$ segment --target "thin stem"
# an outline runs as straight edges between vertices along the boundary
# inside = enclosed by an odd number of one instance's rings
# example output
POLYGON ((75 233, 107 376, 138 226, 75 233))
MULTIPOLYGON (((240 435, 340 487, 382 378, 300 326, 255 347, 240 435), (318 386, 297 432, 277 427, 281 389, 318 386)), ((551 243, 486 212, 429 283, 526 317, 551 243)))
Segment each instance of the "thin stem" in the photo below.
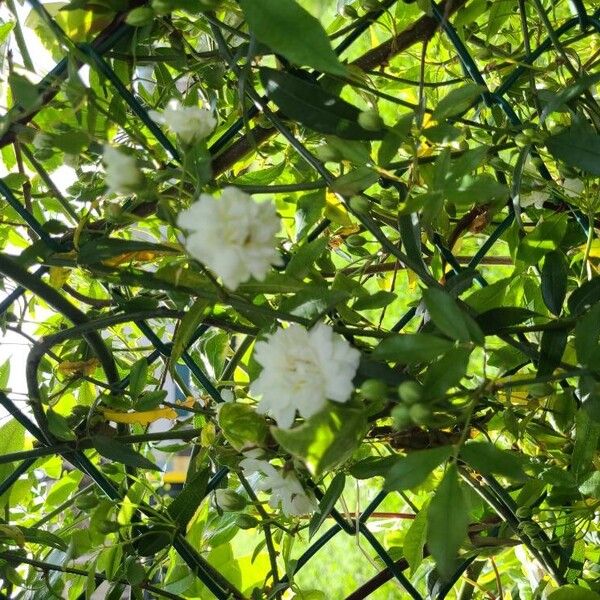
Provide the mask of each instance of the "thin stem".
MULTIPOLYGON (((273 588, 277 588, 280 583, 277 561, 277 553, 273 541, 271 530, 269 523, 269 516, 258 499, 247 479, 240 473, 238 473, 238 479, 252 500, 262 520, 261 526, 262 526, 265 538, 265 543, 271 567, 271 574, 273 581, 273 588)), ((279 589, 275 593, 275 597, 279 599, 283 597, 283 590, 279 589)))

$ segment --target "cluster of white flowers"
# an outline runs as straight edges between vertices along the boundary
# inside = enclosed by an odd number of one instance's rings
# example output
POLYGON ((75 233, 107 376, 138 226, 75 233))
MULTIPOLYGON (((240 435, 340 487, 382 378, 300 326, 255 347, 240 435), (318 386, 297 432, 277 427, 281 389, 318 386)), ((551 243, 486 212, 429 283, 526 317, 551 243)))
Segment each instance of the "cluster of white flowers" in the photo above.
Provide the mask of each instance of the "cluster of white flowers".
POLYGON ((248 453, 249 456, 240 462, 244 476, 249 477, 258 472, 259 476, 258 482, 253 486, 256 491, 270 491, 271 494, 269 504, 274 510, 280 508, 288 516, 305 515, 315 511, 318 505, 316 499, 309 491, 305 490, 295 474, 291 471, 286 473, 278 469, 266 461, 254 457, 254 453, 248 453))
POLYGON ((135 157, 125 153, 118 149, 110 145, 105 145, 103 149, 103 160, 105 168, 105 181, 110 193, 134 193, 138 191, 143 183, 144 178, 142 173, 137 166, 135 157))
POLYGON ((216 125, 216 120, 211 111, 207 109, 203 109, 196 106, 183 106, 176 100, 171 100, 162 112, 153 111, 149 111, 149 116, 156 122, 166 125, 171 131, 177 135, 183 144, 190 145, 199 141, 207 137, 212 132, 216 125))
POLYGON ((243 282, 247 281, 252 277, 262 281, 272 265, 282 264, 276 248, 276 235, 280 229, 280 220, 272 203, 268 202, 257 203, 248 195, 236 188, 228 187, 223 190, 219 199, 207 194, 201 194, 199 199, 188 209, 181 212, 178 217, 178 226, 189 232, 186 242, 186 248, 189 254, 201 262, 222 279, 227 288, 234 290, 243 282))
POLYGON ((334 333, 331 327, 321 322, 309 331, 295 323, 285 329, 280 328, 265 340, 257 343, 255 347, 254 358, 263 368, 259 376, 251 385, 251 394, 261 398, 257 408, 258 412, 270 414, 281 428, 291 428, 297 411, 303 417, 308 418, 320 411, 325 405, 327 399, 340 403, 348 402, 354 387, 352 382, 360 361, 360 352, 352 347, 345 339, 334 333))

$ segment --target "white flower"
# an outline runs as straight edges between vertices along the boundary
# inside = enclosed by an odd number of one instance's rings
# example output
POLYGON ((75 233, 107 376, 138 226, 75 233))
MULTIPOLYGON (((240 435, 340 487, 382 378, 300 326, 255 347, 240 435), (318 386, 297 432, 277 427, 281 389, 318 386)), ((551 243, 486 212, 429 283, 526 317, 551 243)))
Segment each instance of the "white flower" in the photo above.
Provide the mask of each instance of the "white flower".
POLYGON ((103 160, 105 167, 105 181, 111 193, 131 193, 137 191, 143 182, 143 175, 137 166, 135 157, 124 153, 113 146, 105 145, 103 153, 103 160))
POLYGON ((257 473, 261 477, 254 487, 255 491, 271 491, 271 496, 268 502, 272 509, 277 509, 281 506, 282 511, 288 516, 303 515, 313 512, 317 507, 316 499, 311 493, 306 491, 294 473, 288 471, 285 475, 268 462, 254 458, 245 458, 240 463, 245 477, 257 473))
POLYGON ((258 342, 255 347, 254 358, 263 368, 259 376, 251 385, 251 393, 262 397, 256 411, 270 414, 281 428, 291 428, 297 410, 301 416, 308 418, 320 411, 325 405, 327 399, 340 403, 348 401, 354 388, 352 381, 359 364, 360 352, 352 347, 345 339, 335 334, 330 326, 320 322, 309 331, 295 323, 284 329, 280 328, 265 341, 258 342))
POLYGON ((176 100, 171 100, 161 114, 156 111, 149 111, 149 116, 158 123, 164 124, 174 133, 178 136, 183 143, 189 145, 207 137, 212 132, 216 125, 216 120, 210 110, 200 108, 196 106, 183 106, 176 100))
POLYGON ((226 187, 219 200, 205 193, 188 209, 181 212, 178 217, 178 226, 190 232, 187 238, 186 248, 191 255, 221 277, 226 287, 233 290, 252 277, 262 281, 272 265, 281 264, 281 258, 277 252, 275 235, 280 230, 280 221, 272 202, 255 203, 250 196, 233 187, 226 187))

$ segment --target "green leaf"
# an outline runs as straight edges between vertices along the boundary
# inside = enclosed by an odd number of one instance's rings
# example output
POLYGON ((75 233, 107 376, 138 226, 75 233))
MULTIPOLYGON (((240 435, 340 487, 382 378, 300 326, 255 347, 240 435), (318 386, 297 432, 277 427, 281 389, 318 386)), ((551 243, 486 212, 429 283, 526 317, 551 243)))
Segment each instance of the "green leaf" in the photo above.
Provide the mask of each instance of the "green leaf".
POLYGON ((228 402, 220 406, 218 414, 218 419, 219 425, 226 439, 236 450, 240 451, 249 446, 260 446, 264 445, 268 435, 268 427, 266 421, 252 409, 249 405, 235 402, 228 402))
POLYGON ((587 89, 600 81, 600 72, 592 75, 585 75, 579 78, 573 83, 560 92, 552 95, 551 100, 547 103, 542 112, 541 119, 542 122, 552 113, 563 107, 567 103, 581 95, 587 89))
POLYGON ((11 73, 8 77, 8 82, 10 86, 15 104, 19 105, 24 109, 28 111, 38 107, 40 100, 40 95, 36 86, 30 82, 27 78, 17 73, 11 73))
POLYGON ((170 253, 168 254, 180 253, 180 251, 169 246, 142 241, 118 239, 114 238, 105 238, 86 242, 80 246, 77 258, 79 264, 95 264, 111 258, 119 257, 138 252, 150 252, 159 254, 170 253))
POLYGON ((413 575, 423 560, 423 553, 427 538, 428 512, 428 504, 424 504, 419 511, 405 535, 403 543, 403 553, 410 567, 410 574, 413 575))
POLYGON ((46 413, 47 422, 50 433, 58 439, 71 441, 76 439, 75 433, 73 431, 66 418, 49 408, 46 413))
POLYGON ((428 548, 435 561, 439 572, 444 579, 449 578, 454 571, 459 549, 466 538, 469 521, 469 509, 465 495, 459 481, 456 465, 451 463, 430 504, 428 512, 428 548))
POLYGON ((488 442, 468 442, 461 448, 460 457, 466 462, 481 473, 490 474, 499 474, 520 481, 524 480, 526 476, 523 470, 524 459, 521 455, 499 448, 488 442))
POLYGON ((401 215, 398 220, 400 236, 407 256, 412 259, 413 263, 419 266, 419 270, 420 274, 427 273, 427 268, 423 260, 421 244, 421 230, 419 221, 419 217, 417 213, 401 215))
POLYGON ((26 542, 51 547, 64 552, 67 550, 68 546, 66 542, 56 535, 48 531, 36 528, 32 528, 20 527, 20 529, 26 542))
POLYGON ((583 283, 580 287, 573 291, 568 300, 568 304, 569 310, 572 315, 578 315, 589 309, 593 305, 600 302, 600 277, 595 277, 590 280, 583 283))
POLYGON ((296 241, 301 240, 318 221, 321 217, 326 205, 325 190, 318 190, 318 191, 301 196, 297 202, 295 215, 296 237, 296 241))
POLYGON ((370 456, 356 463, 349 468, 349 473, 356 479, 369 479, 376 476, 384 476, 388 471, 397 461, 397 456, 391 456, 382 457, 374 456, 370 456))
POLYGON ((164 401, 168 394, 168 390, 155 390, 143 393, 138 397, 134 404, 134 409, 137 411, 148 411, 156 408, 164 401))
POLYGON ((581 483, 578 489, 582 494, 593 497, 600 500, 600 471, 596 471, 581 483))
POLYGON ((353 170, 337 178, 333 183, 331 187, 332 190, 344 196, 351 196, 359 194, 377 182, 379 178, 378 173, 369 167, 365 166, 353 170))
POLYGON ((449 389, 457 385, 465 374, 467 369, 471 350, 464 348, 454 348, 448 352, 438 360, 430 365, 428 369, 423 383, 424 391, 424 396, 433 399, 439 398, 449 389))
POLYGON ((500 332, 509 327, 520 324, 534 317, 539 315, 531 310, 519 307, 504 306, 488 310, 481 313, 476 317, 476 321, 486 335, 494 334, 500 332))
POLYGON ((597 449, 600 436, 600 423, 593 422, 586 408, 582 408, 578 410, 575 419, 575 442, 571 458, 571 467, 577 481, 581 481, 584 474, 588 472, 591 465, 597 449))
POLYGON ((512 14, 514 6, 514 0, 495 0, 490 7, 487 19, 487 25, 485 29, 486 35, 486 41, 489 42, 501 29, 504 24, 512 14))
POLYGON ((128 446, 119 442, 113 438, 100 435, 92 436, 92 442, 95 449, 105 458, 124 465, 137 468, 160 471, 159 467, 148 459, 128 446))
POLYGON ((327 237, 320 237, 301 246, 292 257, 286 268, 286 274, 297 279, 302 279, 306 276, 313 266, 315 262, 323 253, 327 247, 329 241, 327 237))
POLYGON ((135 400, 143 391, 146 385, 148 376, 148 363, 146 359, 142 358, 135 362, 132 366, 129 373, 129 389, 132 399, 135 400))
POLYGON ((570 129, 549 138, 546 143, 548 150, 553 157, 562 161, 569 166, 580 169, 591 175, 600 175, 600 135, 587 131, 581 131, 575 128, 570 129))
POLYGON ((259 73, 267 95, 282 111, 289 118, 296 121, 317 132, 336 135, 341 138, 356 140, 363 140, 380 139, 383 134, 383 130, 379 132, 367 130, 358 125, 359 109, 338 97, 326 91, 317 84, 283 71, 279 71, 268 68, 260 68, 259 73))
POLYGON ((548 600, 600 600, 600 594, 597 593, 591 590, 574 585, 565 585, 551 592, 548 596, 548 600))
POLYGON ((167 512, 171 518, 177 525, 180 530, 184 532, 206 494, 206 489, 210 475, 210 469, 206 468, 197 472, 189 482, 187 482, 182 490, 168 507, 167 512))
MULTIPOLYGON (((10 419, 0 427, 0 456, 23 450, 25 446, 25 434, 23 426, 13 419, 10 419)), ((4 464, 0 464, 0 482, 3 482, 14 470, 14 463, 8 463, 4 464)), ((2 496, 2 500, 0 500, 0 506, 2 506, 5 496, 2 496)))
POLYGON ((445 353, 454 347, 454 343, 433 335, 421 333, 414 334, 400 334, 392 335, 383 339, 374 350, 372 354, 373 357, 381 360, 392 360, 407 364, 411 364, 430 361, 445 353))
POLYGON ((272 427, 271 432, 276 441, 289 453, 304 461, 312 474, 318 476, 324 471, 340 464, 350 456, 362 441, 367 425, 366 412, 360 409, 330 405, 328 408, 313 416, 300 426, 290 430, 280 429, 272 427))
POLYGON ((450 457, 453 450, 451 446, 444 446, 436 448, 416 451, 412 452, 404 457, 398 458, 396 463, 389 470, 385 479, 385 485, 386 489, 399 491, 413 488, 423 483, 430 473, 450 457))
POLYGON ((434 288, 428 288, 423 291, 423 298, 432 321, 441 332, 454 339, 460 341, 473 341, 481 345, 484 338, 483 333, 475 321, 461 310, 453 298, 447 292, 434 288))
POLYGON ((238 0, 247 22, 258 41, 263 43, 295 64, 303 66, 310 66, 319 71, 343 76, 347 75, 346 69, 339 61, 331 46, 328 36, 318 20, 305 10, 294 0, 238 0))
POLYGON ((578 318, 575 327, 575 347, 578 360, 580 364, 585 365, 590 364, 590 359, 597 353, 600 339, 600 303, 596 303, 587 313, 578 318))
POLYGON ((449 117, 465 112, 483 92, 484 88, 474 83, 469 83, 459 88, 453 90, 440 101, 434 110, 433 117, 435 120, 440 121, 449 117))
POLYGON ((186 313, 180 322, 173 339, 173 344, 169 360, 171 368, 174 368, 188 345, 194 333, 202 322, 205 316, 210 303, 205 299, 198 297, 186 313))
POLYGON ((550 329, 543 331, 540 346, 540 355, 537 374, 540 376, 551 375, 558 366, 559 366, 567 344, 568 331, 565 329, 550 329))
POLYGON ((364 310, 369 310, 382 308, 393 302, 397 297, 395 293, 382 290, 380 290, 371 295, 359 298, 353 303, 352 308, 357 311, 364 310))
POLYGON ((566 296, 567 288, 568 266, 563 253, 559 251, 552 251, 546 255, 541 275, 541 289, 544 302, 548 308, 554 315, 559 316, 566 296))
POLYGON ((523 261, 529 265, 535 265, 549 252, 557 249, 565 234, 567 229, 567 219, 565 214, 554 214, 539 222, 535 229, 524 237, 519 244, 517 252, 517 259, 523 261))
POLYGON ((345 473, 337 473, 334 477, 324 495, 319 503, 319 509, 313 516, 309 524, 309 539, 314 536, 333 509, 337 501, 343 492, 345 485, 345 473))

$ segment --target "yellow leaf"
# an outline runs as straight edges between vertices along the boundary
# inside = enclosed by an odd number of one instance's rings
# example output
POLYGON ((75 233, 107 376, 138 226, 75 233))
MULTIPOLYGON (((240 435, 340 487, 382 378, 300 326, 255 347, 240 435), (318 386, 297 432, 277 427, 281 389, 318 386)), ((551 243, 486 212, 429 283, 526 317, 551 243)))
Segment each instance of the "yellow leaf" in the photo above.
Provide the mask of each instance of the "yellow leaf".
POLYGON ((19 528, 7 525, 0 524, 0 538, 7 538, 14 541, 19 547, 23 547, 25 543, 25 539, 23 533, 19 528))
POLYGON ((352 227, 353 223, 347 211, 335 194, 328 192, 326 195, 326 205, 324 213, 325 217, 330 220, 344 227, 352 227))
POLYGON ((434 148, 434 146, 428 142, 427 141, 423 141, 420 145, 417 151, 417 156, 422 157, 424 157, 432 155, 434 148))
MULTIPOLYGON (((589 253, 589 258, 600 258, 600 239, 594 239, 592 242, 589 253)), ((579 248, 584 256, 586 249, 586 243, 579 248)))
POLYGON ((102 261, 102 264, 109 266, 118 266, 124 263, 139 262, 152 262, 158 257, 166 254, 170 254, 170 252, 164 251, 153 251, 145 250, 147 251, 128 252, 106 260, 102 261))
POLYGON ((49 282, 52 287, 59 289, 66 283, 68 279, 70 274, 69 270, 63 267, 51 266, 49 273, 49 282))
POLYGON ((87 376, 92 374, 99 365, 99 359, 93 358, 86 361, 64 361, 59 364, 57 368, 58 372, 64 375, 83 375, 87 376))
POLYGON ((172 407, 166 407, 147 411, 131 412, 124 412, 107 409, 102 410, 104 416, 107 420, 119 423, 132 424, 147 425, 160 419, 169 419, 173 420, 177 418, 177 413, 172 407))

